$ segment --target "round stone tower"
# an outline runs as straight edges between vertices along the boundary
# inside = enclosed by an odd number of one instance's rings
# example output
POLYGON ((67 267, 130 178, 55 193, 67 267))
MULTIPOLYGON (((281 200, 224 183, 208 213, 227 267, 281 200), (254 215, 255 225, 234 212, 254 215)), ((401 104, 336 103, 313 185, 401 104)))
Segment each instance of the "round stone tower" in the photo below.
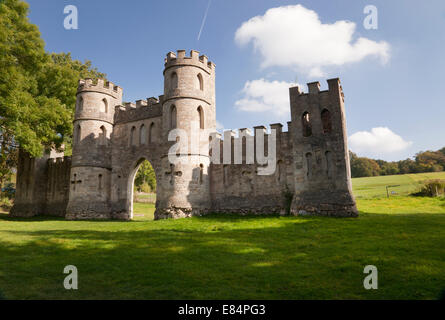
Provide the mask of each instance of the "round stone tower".
POLYGON ((72 164, 70 178, 70 184, 69 201, 67 209, 67 219, 106 219, 111 218, 110 213, 111 156, 112 147, 111 136, 113 129, 114 110, 116 105, 120 105, 122 101, 122 89, 109 82, 105 83, 100 79, 95 83, 91 79, 79 80, 74 125, 72 164))
POLYGON ((162 166, 164 173, 157 183, 163 196, 158 201, 155 219, 182 217, 205 214, 209 211, 211 206, 209 176, 209 170, 210 162, 208 145, 210 133, 216 131, 215 104, 215 65, 204 55, 199 56, 199 52, 192 50, 188 58, 183 50, 178 50, 176 54, 172 52, 168 53, 165 61, 164 78, 164 95, 162 101, 162 125, 163 129, 162 133, 163 141, 169 141, 168 150, 162 157, 162 166), (174 144, 180 146, 179 150, 172 152, 170 148, 174 144))

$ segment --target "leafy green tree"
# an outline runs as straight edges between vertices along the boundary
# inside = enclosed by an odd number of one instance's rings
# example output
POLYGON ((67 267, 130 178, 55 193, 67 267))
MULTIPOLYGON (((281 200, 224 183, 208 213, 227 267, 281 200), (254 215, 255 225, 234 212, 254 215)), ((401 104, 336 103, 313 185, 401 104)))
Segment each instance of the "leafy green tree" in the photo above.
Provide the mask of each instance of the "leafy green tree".
POLYGON ((420 152, 416 154, 416 162, 420 168, 421 168, 426 171, 430 172, 443 171, 445 167, 445 154, 439 151, 427 151, 423 152, 420 152))
POLYGON ((395 175, 400 173, 399 167, 397 163, 395 162, 387 162, 385 161, 384 163, 380 164, 381 171, 381 175, 395 175))
POLYGON ((145 160, 141 165, 136 175, 134 184, 135 184, 136 189, 141 192, 143 184, 148 184, 152 192, 156 192, 156 178, 154 170, 149 161, 145 160))
POLYGON ((354 153, 350 152, 351 175, 353 177, 361 177, 376 176, 380 175, 380 167, 378 163, 374 160, 368 158, 362 157, 358 157, 354 153))
POLYGON ((67 125, 69 125, 68 132, 62 136, 65 147, 65 155, 71 155, 72 145, 72 131, 73 133, 72 123, 75 110, 77 86, 79 79, 91 78, 94 79, 101 78, 106 80, 106 74, 100 72, 95 68, 92 67, 92 62, 87 60, 83 63, 78 60, 73 60, 70 53, 52 53, 48 55, 49 58, 44 67, 45 72, 40 73, 37 77, 38 83, 38 91, 40 95, 57 100, 59 104, 65 108, 70 115, 67 125))
POLYGON ((0 185, 11 172, 11 168, 16 164, 18 146, 31 155, 35 157, 42 155, 43 151, 53 147, 59 148, 63 143, 70 149, 72 137, 72 123, 76 96, 77 82, 79 78, 89 77, 94 78, 106 76, 91 67, 91 62, 87 61, 83 63, 71 59, 70 54, 47 54, 44 49, 44 43, 36 26, 30 23, 27 17, 28 6, 25 2, 18 0, 1 0, 0 5, 0 142, 0 185))

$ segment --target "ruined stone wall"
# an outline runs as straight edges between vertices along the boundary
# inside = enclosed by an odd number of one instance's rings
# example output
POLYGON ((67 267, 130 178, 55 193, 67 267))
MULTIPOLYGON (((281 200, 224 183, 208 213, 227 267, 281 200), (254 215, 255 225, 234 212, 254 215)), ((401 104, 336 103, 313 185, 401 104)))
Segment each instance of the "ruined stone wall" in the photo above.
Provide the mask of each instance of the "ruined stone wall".
MULTIPOLYGON (((289 132, 282 132, 282 124, 275 124, 270 127, 276 131, 276 165, 273 174, 263 175, 259 175, 258 168, 265 165, 259 165, 255 155, 255 164, 247 164, 246 158, 247 144, 247 139, 242 137, 246 130, 244 129, 240 130, 238 137, 231 137, 231 164, 223 164, 223 155, 221 155, 221 164, 211 164, 211 184, 212 212, 228 213, 255 214, 287 214, 290 208, 294 186, 293 173, 292 142, 290 139, 289 132), (242 164, 236 164, 235 157, 236 144, 240 142, 240 138, 242 143, 242 164)), ((264 149, 266 155, 268 148, 268 134, 265 138, 264 149)), ((256 140, 252 135, 253 148, 255 153, 257 148, 256 140)), ((222 141, 221 146, 222 154, 226 146, 222 141)), ((265 127, 256 127, 256 129, 261 128, 265 127)))
POLYGON ((71 162, 69 157, 62 158, 63 154, 57 153, 53 151, 45 153, 43 157, 39 158, 33 158, 27 153, 20 149, 19 154, 16 181, 16 193, 13 206, 10 213, 12 216, 25 217, 29 217, 44 214, 58 216, 64 216, 69 194, 68 186, 69 184, 69 173, 71 166, 71 162))
POLYGON ((47 183, 46 188, 45 208, 42 214, 54 216, 58 216, 65 217, 67 205, 69 200, 70 182, 71 157, 65 156, 66 157, 50 158, 47 162, 47 169, 45 178, 47 183))

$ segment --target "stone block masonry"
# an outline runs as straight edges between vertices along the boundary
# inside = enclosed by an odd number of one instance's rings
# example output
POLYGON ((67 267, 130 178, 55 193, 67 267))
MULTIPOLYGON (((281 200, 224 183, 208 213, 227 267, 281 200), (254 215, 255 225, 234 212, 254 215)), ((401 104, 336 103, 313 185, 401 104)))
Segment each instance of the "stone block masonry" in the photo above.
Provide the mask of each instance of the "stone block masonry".
POLYGON ((131 220, 133 215, 133 183, 138 167, 144 159, 150 161, 155 171, 157 183, 157 194, 155 219, 192 217, 210 213, 318 215, 348 217, 358 216, 352 192, 347 143, 344 96, 339 79, 328 79, 328 90, 321 91, 319 82, 308 83, 308 92, 303 94, 298 87, 290 88, 291 118, 286 132, 281 124, 270 124, 271 134, 262 126, 255 127, 253 135, 248 129, 241 129, 237 132, 227 131, 222 135, 216 132, 215 83, 215 64, 193 49, 188 57, 183 49, 166 54, 164 73, 164 91, 162 96, 122 104, 122 89, 118 86, 100 79, 96 82, 90 79, 79 80, 73 135, 73 154, 71 158, 49 153, 42 158, 34 159, 20 151, 17 179, 17 196, 10 214, 16 216, 55 215, 74 220, 87 219, 108 219, 131 220), (265 156, 269 156, 270 141, 275 142, 276 152, 272 174, 261 174, 265 166, 257 150, 265 150, 265 156), (184 131, 201 141, 198 148, 193 148, 192 139, 168 139, 174 129, 184 131), (171 147, 176 144, 186 148, 187 152, 179 154, 179 162, 171 162, 171 147), (264 140, 257 140, 256 135, 264 133, 264 140))

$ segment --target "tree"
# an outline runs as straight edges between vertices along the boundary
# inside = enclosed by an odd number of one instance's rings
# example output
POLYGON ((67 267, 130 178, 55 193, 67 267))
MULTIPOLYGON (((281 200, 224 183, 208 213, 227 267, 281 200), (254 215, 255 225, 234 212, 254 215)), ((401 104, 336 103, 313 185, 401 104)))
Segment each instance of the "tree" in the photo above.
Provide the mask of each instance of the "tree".
POLYGON ((430 172, 443 171, 445 167, 445 154, 439 151, 426 151, 424 152, 420 152, 416 154, 416 162, 418 166, 422 168, 422 170, 428 171, 430 172))
POLYGON ((380 165, 381 171, 381 175, 395 175, 400 173, 400 171, 397 163, 395 162, 387 162, 385 161, 384 163, 380 165))
POLYGON ((51 53, 47 62, 44 67, 45 72, 39 74, 37 78, 38 82, 38 91, 40 95, 54 99, 68 111, 70 115, 68 132, 62 136, 63 142, 65 146, 65 155, 71 155, 72 145, 72 131, 73 133, 72 123, 75 110, 77 86, 79 79, 91 78, 94 79, 101 78, 106 80, 106 74, 100 72, 95 68, 92 67, 92 62, 87 60, 83 63, 78 60, 73 60, 70 53, 51 53))
POLYGON ((72 60, 70 54, 47 54, 44 49, 44 43, 36 26, 30 23, 27 17, 28 5, 21 0, 2 0, 0 4, 0 146, 0 186, 16 162, 18 146, 34 157, 41 156, 44 150, 64 144, 70 147, 75 100, 78 79, 84 77, 104 77, 104 75, 91 68, 90 61, 83 63, 72 60))
POLYGON ((137 188, 140 192, 144 184, 148 184, 152 192, 156 192, 156 178, 154 170, 151 165, 149 161, 145 160, 141 165, 136 175, 134 184, 135 184, 136 189, 137 188))
POLYGON ((378 163, 374 160, 368 158, 362 157, 358 157, 354 153, 350 152, 351 174, 352 177, 361 177, 376 176, 380 175, 380 167, 378 163))

